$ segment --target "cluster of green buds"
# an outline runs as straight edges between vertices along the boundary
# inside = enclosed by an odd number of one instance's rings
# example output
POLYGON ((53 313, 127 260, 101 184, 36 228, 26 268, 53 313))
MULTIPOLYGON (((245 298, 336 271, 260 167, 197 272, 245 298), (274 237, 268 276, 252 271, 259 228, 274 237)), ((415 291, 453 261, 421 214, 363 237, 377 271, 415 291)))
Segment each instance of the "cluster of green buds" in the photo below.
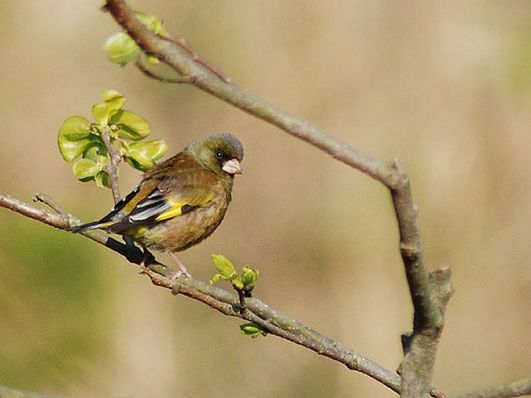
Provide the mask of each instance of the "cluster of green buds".
MULTIPOLYGON (((138 45, 135 42, 129 35, 123 32, 119 32, 109 37, 104 44, 104 49, 110 61, 124 67, 128 63, 137 59, 142 52, 138 45)), ((167 36, 168 34, 164 28, 162 20, 157 16, 137 11, 136 10, 135 15, 141 23, 145 25, 152 33, 162 36, 167 36)), ((151 64, 157 64, 160 62, 156 57, 152 56, 146 55, 146 61, 151 64)))
POLYGON ((233 263, 228 259, 222 255, 218 254, 213 254, 212 259, 217 272, 212 278, 210 282, 212 284, 216 283, 219 281, 224 280, 230 282, 236 290, 241 291, 246 294, 250 294, 259 278, 259 271, 246 265, 242 269, 240 273, 237 272, 233 263))
MULTIPOLYGON (((230 282, 236 290, 249 297, 257 282, 260 274, 258 270, 245 265, 239 274, 237 271, 233 263, 228 259, 222 255, 217 254, 213 254, 212 259, 217 272, 213 277, 210 282, 212 284, 222 280, 230 282)), ((260 326, 254 323, 246 323, 239 326, 242 334, 255 338, 262 335, 265 336, 266 334, 265 330, 260 326)))
POLYGON ((110 187, 110 178, 108 168, 111 162, 111 155, 105 141, 105 137, 121 159, 125 159, 133 168, 143 171, 147 171, 154 166, 155 162, 166 154, 168 147, 163 140, 142 141, 151 133, 151 128, 147 121, 137 114, 123 108, 126 98, 120 93, 114 90, 108 90, 102 93, 103 102, 95 104, 92 108, 92 112, 95 122, 90 122, 86 117, 77 115, 66 119, 59 130, 58 139, 59 150, 64 160, 70 163, 73 162, 73 172, 76 178, 81 181, 95 181, 98 187, 110 187))

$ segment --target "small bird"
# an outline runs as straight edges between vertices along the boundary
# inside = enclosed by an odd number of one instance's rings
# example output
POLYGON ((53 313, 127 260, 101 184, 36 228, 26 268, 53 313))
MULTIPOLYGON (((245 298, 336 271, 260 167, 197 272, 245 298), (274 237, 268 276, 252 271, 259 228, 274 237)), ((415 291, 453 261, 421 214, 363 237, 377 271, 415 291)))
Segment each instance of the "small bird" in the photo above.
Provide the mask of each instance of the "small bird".
MULTIPOLYGON (((145 255, 153 258, 148 249, 173 253, 185 250, 207 238, 222 222, 231 199, 234 175, 242 174, 241 163, 244 155, 243 146, 237 138, 229 133, 221 133, 208 136, 198 140, 187 147, 180 153, 157 165, 143 175, 143 179, 137 187, 115 205, 111 212, 99 220, 76 227, 72 232, 80 232, 96 229, 102 229, 110 233, 122 235, 127 243, 138 242, 144 249, 145 255)), ((183 264, 174 256, 181 269, 180 274, 189 274, 183 264)))

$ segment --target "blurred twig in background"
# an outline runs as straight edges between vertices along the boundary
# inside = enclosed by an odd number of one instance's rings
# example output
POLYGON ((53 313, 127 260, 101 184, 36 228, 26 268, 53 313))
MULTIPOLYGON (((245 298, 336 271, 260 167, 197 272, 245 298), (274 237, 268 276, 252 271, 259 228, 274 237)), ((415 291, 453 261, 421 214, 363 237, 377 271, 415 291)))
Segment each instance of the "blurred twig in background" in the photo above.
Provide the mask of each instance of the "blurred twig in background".
POLYGON ((8 388, 9 387, 0 386, 0 397, 3 398, 52 398, 51 396, 38 393, 31 392, 8 388))
POLYGON ((458 398, 496 398, 515 397, 527 395, 531 395, 531 378, 528 378, 501 385, 490 387, 485 388, 480 390, 470 392, 459 396, 458 398))

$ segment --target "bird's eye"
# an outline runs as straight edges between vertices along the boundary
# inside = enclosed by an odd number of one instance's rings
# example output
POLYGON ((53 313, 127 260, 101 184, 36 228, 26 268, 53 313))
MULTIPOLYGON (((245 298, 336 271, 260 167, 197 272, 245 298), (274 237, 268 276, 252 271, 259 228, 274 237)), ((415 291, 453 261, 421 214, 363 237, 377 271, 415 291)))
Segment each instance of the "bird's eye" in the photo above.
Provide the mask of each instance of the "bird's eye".
POLYGON ((224 153, 222 151, 218 150, 216 153, 216 158, 221 160, 222 159, 224 158, 224 153))

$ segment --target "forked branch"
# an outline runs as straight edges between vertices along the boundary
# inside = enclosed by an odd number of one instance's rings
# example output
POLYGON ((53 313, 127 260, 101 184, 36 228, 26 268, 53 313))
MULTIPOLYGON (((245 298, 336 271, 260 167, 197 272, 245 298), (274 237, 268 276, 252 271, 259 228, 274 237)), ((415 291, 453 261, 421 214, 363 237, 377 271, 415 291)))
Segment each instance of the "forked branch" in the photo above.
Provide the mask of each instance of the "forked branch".
MULTIPOLYGON (((443 324, 445 308, 435 297, 434 282, 430 282, 429 273, 423 264, 422 247, 416 211, 407 174, 400 167, 398 162, 386 163, 367 155, 356 149, 330 136, 305 120, 288 115, 265 101, 224 80, 216 73, 193 59, 189 46, 185 49, 174 42, 165 40, 149 31, 136 17, 124 0, 108 0, 104 7, 136 42, 144 52, 156 57, 169 66, 195 86, 244 111, 273 125, 329 154, 338 160, 366 174, 382 183, 390 190, 397 220, 400 239, 400 248, 414 308, 413 336, 411 340, 410 349, 402 364, 403 387, 402 394, 410 397, 425 396, 429 391, 436 350, 443 324)), ((449 284, 449 280, 445 280, 443 284, 449 284)))
POLYGON ((507 398, 531 395, 531 378, 527 378, 509 383, 490 387, 466 393, 457 397, 458 398, 507 398))

